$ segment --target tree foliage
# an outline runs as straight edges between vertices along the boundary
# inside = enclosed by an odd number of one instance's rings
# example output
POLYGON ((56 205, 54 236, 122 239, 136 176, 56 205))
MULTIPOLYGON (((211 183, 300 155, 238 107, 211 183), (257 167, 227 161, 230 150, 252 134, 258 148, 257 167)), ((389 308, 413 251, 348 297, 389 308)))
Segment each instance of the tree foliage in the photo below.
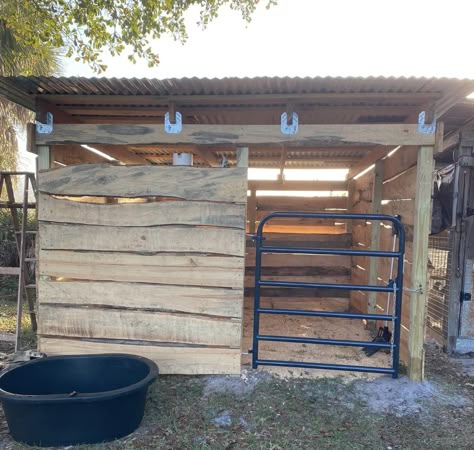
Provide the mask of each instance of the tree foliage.
MULTIPOLYGON (((15 39, 14 33, 9 29, 4 21, 0 19, 0 76, 31 75, 50 75, 57 74, 60 70, 60 55, 57 50, 46 45, 39 49, 35 48, 15 39)), ((18 151, 17 132, 24 124, 33 119, 31 111, 4 99, 0 97, 0 170, 15 170, 17 165, 18 151)))
MULTIPOLYGON (((113 56, 130 50, 128 57, 133 63, 137 58, 145 59, 150 67, 156 65, 160 60, 150 41, 169 33, 177 40, 185 41, 187 37, 185 22, 185 13, 192 6, 199 8, 200 14, 200 24, 204 27, 217 16, 221 7, 227 6, 234 10, 240 11, 244 20, 249 21, 260 0, 3 0, 0 9, 0 18, 13 33, 19 45, 34 48, 39 50, 44 46, 51 48, 64 48, 67 57, 73 57, 88 64, 98 72, 105 70, 106 66, 100 60, 101 51, 107 51, 113 56)), ((263 0, 269 8, 277 0, 263 0)))

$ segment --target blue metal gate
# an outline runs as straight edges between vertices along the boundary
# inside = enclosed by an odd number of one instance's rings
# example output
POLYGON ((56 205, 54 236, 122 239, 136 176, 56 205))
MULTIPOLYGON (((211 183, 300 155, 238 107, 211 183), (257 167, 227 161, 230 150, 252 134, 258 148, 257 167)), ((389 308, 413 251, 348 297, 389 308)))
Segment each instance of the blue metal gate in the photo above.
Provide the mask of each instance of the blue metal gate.
POLYGON ((398 217, 378 214, 347 214, 274 212, 264 217, 259 224, 256 235, 252 237, 256 243, 255 283, 254 298, 254 314, 252 360, 252 366, 255 370, 259 366, 278 366, 378 373, 391 374, 393 378, 397 378, 399 369, 400 333, 402 304, 403 270, 405 243, 405 235, 403 225, 398 217), (318 248, 294 248, 270 246, 263 246, 264 239, 263 232, 264 226, 271 218, 304 218, 381 221, 387 221, 392 223, 394 231, 398 236, 398 249, 394 251, 386 251, 318 248), (382 258, 397 258, 397 275, 384 286, 344 284, 313 283, 261 280, 261 265, 262 253, 364 256, 382 258), (260 306, 261 287, 304 288, 312 288, 335 289, 394 293, 395 302, 393 314, 366 314, 287 309, 264 308, 260 306), (393 325, 392 342, 372 342, 315 338, 266 335, 262 335, 259 330, 261 314, 297 315, 304 316, 350 319, 383 320, 391 321, 393 325), (259 358, 259 345, 260 341, 345 346, 390 349, 392 356, 392 365, 388 368, 365 366, 288 361, 282 360, 268 360, 259 358))

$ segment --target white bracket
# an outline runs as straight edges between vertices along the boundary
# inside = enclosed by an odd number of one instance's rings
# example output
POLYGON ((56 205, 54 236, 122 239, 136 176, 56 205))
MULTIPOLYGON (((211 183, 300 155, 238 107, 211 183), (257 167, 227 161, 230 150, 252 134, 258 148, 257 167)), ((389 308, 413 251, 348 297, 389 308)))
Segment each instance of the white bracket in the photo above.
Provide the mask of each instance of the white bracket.
POLYGON ((286 112, 284 112, 281 116, 281 133, 287 135, 293 135, 297 133, 298 129, 298 114, 295 112, 292 113, 292 121, 290 125, 288 122, 288 116, 286 112))
POLYGON ((36 132, 39 134, 51 134, 53 130, 53 114, 48 112, 46 114, 46 122, 45 124, 38 121, 35 121, 36 127, 36 132))
POLYGON ((176 119, 175 123, 171 123, 170 120, 170 116, 169 112, 166 112, 164 118, 164 129, 166 133, 171 134, 177 134, 181 133, 182 129, 182 117, 181 113, 177 112, 175 114, 176 119))
POLYGON ((433 118, 433 122, 430 124, 425 124, 425 115, 426 117, 425 111, 421 111, 418 117, 418 132, 421 134, 434 134, 436 130, 436 117, 433 118))

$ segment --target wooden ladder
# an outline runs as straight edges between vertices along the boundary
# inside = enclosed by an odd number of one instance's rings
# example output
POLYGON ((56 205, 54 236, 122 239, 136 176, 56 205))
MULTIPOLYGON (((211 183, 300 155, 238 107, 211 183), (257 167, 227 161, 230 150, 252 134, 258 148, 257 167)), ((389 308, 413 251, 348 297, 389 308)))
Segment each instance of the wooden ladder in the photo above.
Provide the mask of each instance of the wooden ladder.
POLYGON ((19 264, 18 267, 0 267, 0 275, 18 275, 16 329, 15 334, 15 352, 20 350, 20 341, 23 298, 26 298, 29 306, 29 312, 33 331, 37 331, 37 324, 34 299, 28 292, 29 289, 36 289, 36 282, 29 283, 29 276, 28 265, 36 261, 36 257, 27 257, 26 250, 27 235, 31 234, 36 237, 36 231, 27 230, 27 222, 28 210, 37 208, 35 202, 29 203, 28 198, 29 188, 30 184, 36 198, 37 190, 36 181, 34 173, 30 172, 0 172, 0 200, 4 185, 5 186, 7 195, 7 202, 0 201, 0 208, 7 209, 10 211, 12 219, 19 264), (20 203, 15 200, 15 196, 12 177, 17 177, 23 180, 23 201, 20 203), (21 210, 21 217, 19 217, 19 210, 21 210))

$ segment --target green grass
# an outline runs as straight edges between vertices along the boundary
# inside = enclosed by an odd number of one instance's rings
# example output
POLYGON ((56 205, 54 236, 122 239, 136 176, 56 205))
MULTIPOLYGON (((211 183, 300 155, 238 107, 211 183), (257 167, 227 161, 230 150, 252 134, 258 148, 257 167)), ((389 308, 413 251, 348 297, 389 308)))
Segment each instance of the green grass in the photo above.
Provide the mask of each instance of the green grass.
MULTIPOLYGON (((460 410, 453 411, 448 407, 430 405, 430 413, 424 416, 395 417, 391 415, 374 413, 355 397, 353 386, 338 379, 300 380, 284 380, 272 379, 260 382, 252 392, 238 394, 230 392, 205 392, 206 377, 161 376, 150 390, 144 420, 139 430, 129 437, 110 443, 88 446, 74 446, 75 450, 187 449, 193 450, 252 449, 258 450, 327 449, 353 450, 394 448, 399 449, 471 449, 474 435, 474 415, 466 415, 460 410), (215 423, 215 418, 224 413, 231 416, 231 425, 221 427, 215 423)), ((31 448, 14 443, 12 449, 21 450, 31 448)))

